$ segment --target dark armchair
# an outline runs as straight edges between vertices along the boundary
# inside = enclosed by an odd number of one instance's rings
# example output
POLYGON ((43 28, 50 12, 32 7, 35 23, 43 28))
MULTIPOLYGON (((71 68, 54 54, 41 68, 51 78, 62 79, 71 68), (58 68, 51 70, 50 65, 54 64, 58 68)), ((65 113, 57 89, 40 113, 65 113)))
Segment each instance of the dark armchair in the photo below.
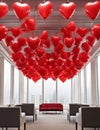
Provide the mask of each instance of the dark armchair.
POLYGON ((73 103, 72 103, 70 104, 69 105, 69 111, 67 115, 68 120, 70 121, 71 120, 71 116, 76 116, 76 114, 79 110, 80 107, 85 106, 90 106, 86 104, 73 103))
POLYGON ((85 128, 100 128, 100 107, 82 107, 79 109, 79 113, 77 113, 76 118, 76 130, 77 130, 77 125, 81 126, 82 130, 85 128))
POLYGON ((31 103, 24 103, 20 105, 23 113, 24 111, 25 113, 25 115, 28 116, 33 116, 33 122, 37 117, 35 109, 35 105, 31 103))
POLYGON ((20 108, 16 107, 18 108, 14 107, 0 107, 0 127, 8 129, 6 128, 11 127, 17 127, 18 129, 19 130, 20 130, 20 126, 23 125, 24 125, 24 130, 26 130, 26 126, 25 115, 23 112, 22 114, 20 108))

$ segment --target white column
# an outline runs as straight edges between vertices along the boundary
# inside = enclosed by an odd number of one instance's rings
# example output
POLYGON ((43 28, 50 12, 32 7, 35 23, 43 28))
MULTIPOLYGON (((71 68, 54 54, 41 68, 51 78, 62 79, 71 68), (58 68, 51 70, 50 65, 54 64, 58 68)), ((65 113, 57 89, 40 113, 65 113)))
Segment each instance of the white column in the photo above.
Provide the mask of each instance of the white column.
POLYGON ((73 97, 74 91, 74 79, 75 78, 71 79, 71 103, 75 102, 74 101, 74 97, 73 99, 74 95, 73 97))
POLYGON ((11 75, 10 88, 10 104, 14 104, 14 66, 11 65, 11 75))
POLYGON ((78 99, 80 104, 82 102, 81 91, 81 73, 79 71, 78 76, 78 96, 79 98, 78 99))
POLYGON ((24 77, 22 73, 22 72, 19 71, 19 103, 23 103, 24 101, 24 77))
POLYGON ((58 102, 58 80, 56 78, 56 102, 58 102))
POLYGON ((94 59, 91 63, 91 89, 92 101, 91 100, 92 105, 97 105, 97 81, 96 68, 96 63, 94 59))
POLYGON ((4 58, 2 57, 0 57, 0 105, 3 105, 4 97, 4 58))
POLYGON ((29 101, 29 79, 27 77, 27 104, 29 101))
POLYGON ((79 94, 78 96, 79 91, 78 93, 79 89, 78 82, 78 76, 75 76, 72 80, 72 90, 71 95, 72 93, 72 98, 71 96, 72 103, 78 103, 79 101, 79 96, 78 98, 79 94))
POLYGON ((42 103, 44 103, 44 79, 42 79, 42 103))
POLYGON ((86 70, 86 66, 84 69, 84 103, 87 103, 87 84, 86 86, 87 81, 86 70))
POLYGON ((75 102, 78 103, 79 103, 79 87, 81 86, 78 86, 78 75, 76 75, 75 78, 75 88, 74 86, 75 90, 74 88, 75 93, 75 97, 73 98, 75 98, 75 102))

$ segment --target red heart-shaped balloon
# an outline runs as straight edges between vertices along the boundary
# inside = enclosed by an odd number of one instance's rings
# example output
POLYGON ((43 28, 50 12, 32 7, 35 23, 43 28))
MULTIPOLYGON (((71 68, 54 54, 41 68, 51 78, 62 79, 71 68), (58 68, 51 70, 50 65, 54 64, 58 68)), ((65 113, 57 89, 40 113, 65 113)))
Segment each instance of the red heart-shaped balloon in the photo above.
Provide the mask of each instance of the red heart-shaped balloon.
POLYGON ((65 82, 67 79, 68 78, 66 72, 63 72, 59 77, 59 79, 63 82, 65 82))
POLYGON ((64 37, 72 37, 72 32, 70 31, 66 28, 62 28, 61 31, 64 37))
POLYGON ((76 23, 74 21, 70 21, 66 26, 66 28, 70 31, 75 31, 76 29, 76 23))
POLYGON ((87 28, 86 28, 81 27, 77 28, 77 33, 82 37, 83 37, 87 34, 88 30, 87 28))
POLYGON ((100 38, 100 24, 98 24, 94 25, 91 29, 91 33, 97 38, 98 41, 100 38))
POLYGON ((31 38, 33 37, 28 37, 27 41, 30 48, 32 49, 36 49, 37 47, 40 43, 40 38, 38 37, 31 38))
POLYGON ((46 48, 50 48, 50 44, 49 40, 45 40, 41 39, 41 47, 46 48))
POLYGON ((79 70, 83 67, 84 63, 79 59, 77 59, 76 61, 75 59, 74 66, 77 67, 75 68, 79 70))
POLYGON ((61 58, 64 59, 68 59, 69 57, 69 56, 67 52, 62 52, 61 54, 61 58))
POLYGON ((86 63, 87 62, 89 58, 89 54, 88 53, 83 51, 83 53, 82 51, 79 55, 79 59, 83 62, 86 63))
POLYGON ((75 46, 72 51, 73 51, 74 54, 78 54, 80 50, 80 48, 76 46, 75 46))
POLYGON ((8 32, 8 30, 6 26, 4 25, 0 25, 0 40, 4 39, 6 36, 8 32))
POLYGON ((60 9, 59 10, 63 17, 67 19, 71 18, 74 13, 76 8, 76 4, 74 2, 70 2, 68 3, 64 3, 60 5, 60 9))
POLYGON ((0 2, 0 18, 1 18, 7 14, 8 12, 8 5, 6 3, 2 2, 0 2))
POLYGON ((39 57, 43 56, 43 55, 45 52, 43 48, 38 47, 37 49, 36 47, 36 52, 39 57))
POLYGON ((83 50, 87 52, 89 52, 91 49, 91 47, 88 42, 83 42, 82 45, 81 45, 83 50))
POLYGON ((19 61, 17 60, 21 60, 19 59, 24 55, 19 51, 16 53, 12 53, 12 56, 11 56, 14 62, 19 61))
POLYGON ((34 18, 27 18, 24 23, 26 28, 30 30, 35 30, 36 28, 36 23, 34 18))
POLYGON ((56 46, 59 42, 61 39, 59 36, 52 36, 51 39, 54 46, 56 46))
POLYGON ((63 52, 64 48, 64 44, 60 43, 58 43, 55 47, 54 49, 56 53, 61 54, 59 53, 63 52))
POLYGON ((31 48, 27 47, 25 47, 24 50, 25 55, 29 57, 33 54, 34 57, 34 54, 31 48))
POLYGON ((74 43, 75 42, 74 38, 70 37, 72 38, 65 37, 67 38, 64 38, 64 42, 66 46, 66 47, 70 48, 74 43))
POLYGON ((10 46, 12 43, 14 39, 12 36, 6 36, 5 38, 5 42, 7 46, 10 46))
POLYGON ((93 46, 96 40, 95 36, 91 34, 92 35, 87 36, 86 39, 90 46, 93 46))
POLYGON ((84 7, 85 12, 89 18, 93 20, 99 15, 100 9, 100 1, 96 1, 94 2, 88 2, 84 7))
POLYGON ((32 80, 35 82, 36 82, 41 78, 40 74, 36 71, 35 70, 32 76, 32 80))
POLYGON ((21 47, 25 46, 26 44, 26 39, 24 37, 20 37, 16 40, 18 41, 18 45, 21 47))
POLYGON ((21 29, 18 27, 12 27, 11 30, 13 36, 18 37, 21 33, 21 29))
POLYGON ((48 33, 45 29, 41 34, 40 37, 41 39, 46 40, 48 39, 48 33))
POLYGON ((52 10, 52 3, 49 1, 45 1, 47 2, 41 3, 39 4, 37 10, 38 8, 38 11, 40 15, 43 19, 45 19, 51 14, 52 10))
POLYGON ((16 53, 16 52, 20 51, 21 48, 19 47, 18 43, 13 43, 11 46, 12 51, 16 53))
POLYGON ((81 43, 82 39, 82 37, 80 36, 76 36, 75 39, 75 45, 77 46, 81 43))
POLYGON ((15 2, 13 5, 13 10, 18 19, 20 19, 20 20, 26 17, 26 15, 27 17, 30 11, 30 6, 26 3, 15 2))

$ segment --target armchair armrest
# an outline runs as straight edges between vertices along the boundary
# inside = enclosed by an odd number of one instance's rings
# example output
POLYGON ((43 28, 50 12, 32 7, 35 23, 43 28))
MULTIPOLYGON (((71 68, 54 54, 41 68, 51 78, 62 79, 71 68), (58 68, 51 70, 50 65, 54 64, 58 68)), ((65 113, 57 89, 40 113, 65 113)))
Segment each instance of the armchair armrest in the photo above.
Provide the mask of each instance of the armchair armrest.
POLYGON ((77 122, 80 126, 82 124, 81 115, 80 111, 79 113, 76 113, 76 124, 77 122))
POLYGON ((26 122, 25 113, 23 111, 20 115, 20 125, 22 125, 26 122))

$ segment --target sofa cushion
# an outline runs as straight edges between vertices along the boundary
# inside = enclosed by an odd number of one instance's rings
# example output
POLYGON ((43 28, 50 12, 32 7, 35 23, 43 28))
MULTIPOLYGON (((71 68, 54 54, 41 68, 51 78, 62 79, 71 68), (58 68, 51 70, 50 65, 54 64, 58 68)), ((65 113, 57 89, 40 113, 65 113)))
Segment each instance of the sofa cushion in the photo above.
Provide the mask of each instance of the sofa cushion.
POLYGON ((63 111, 63 105, 59 103, 43 103, 39 105, 39 110, 42 111, 63 111))

